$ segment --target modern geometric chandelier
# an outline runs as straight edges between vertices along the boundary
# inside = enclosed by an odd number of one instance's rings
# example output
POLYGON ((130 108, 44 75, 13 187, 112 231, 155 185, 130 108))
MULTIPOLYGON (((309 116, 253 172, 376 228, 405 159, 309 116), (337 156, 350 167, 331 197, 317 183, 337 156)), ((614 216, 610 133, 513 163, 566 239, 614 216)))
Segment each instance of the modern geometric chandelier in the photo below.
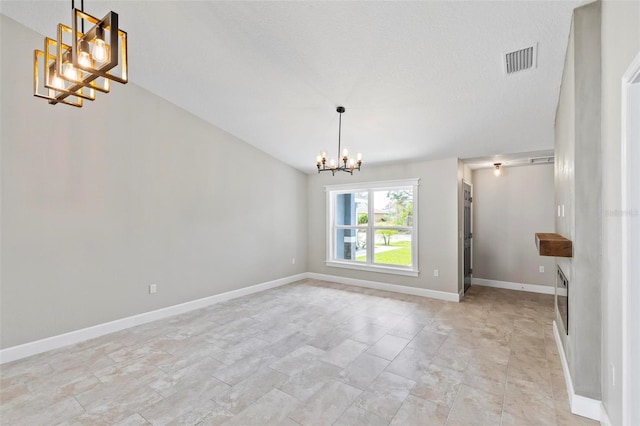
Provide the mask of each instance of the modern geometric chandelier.
POLYGON ((112 11, 100 20, 84 12, 84 0, 81 0, 81 9, 76 9, 74 0, 72 0, 72 27, 59 23, 56 40, 45 36, 43 51, 35 49, 34 54, 34 96, 47 99, 52 106, 59 103, 79 107, 83 107, 83 100, 95 100, 96 91, 109 93, 111 81, 127 84, 128 78, 127 47, 127 33, 118 27, 118 14, 112 11), (85 32, 85 22, 88 22, 91 28, 85 32))
MULTIPOLYGON (((356 170, 360 171, 362 163, 362 154, 358 152, 355 160, 353 157, 349 157, 349 152, 346 147, 342 152, 342 164, 337 164, 336 159, 331 158, 327 167, 327 156, 325 151, 315 159, 318 161, 316 162, 318 173, 325 171, 331 171, 333 176, 337 171, 341 171, 349 173, 353 175, 353 171, 356 170)), ((345 111, 345 107, 340 106, 336 108, 339 115, 339 126, 338 149, 338 158, 340 158, 341 148, 341 116, 345 111)))

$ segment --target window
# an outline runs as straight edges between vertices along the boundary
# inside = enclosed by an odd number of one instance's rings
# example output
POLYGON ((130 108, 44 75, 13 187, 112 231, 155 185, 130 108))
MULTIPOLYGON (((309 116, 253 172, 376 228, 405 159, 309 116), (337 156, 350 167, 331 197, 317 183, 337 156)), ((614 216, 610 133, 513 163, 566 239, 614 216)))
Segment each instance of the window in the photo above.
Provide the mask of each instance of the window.
POLYGON ((327 186, 327 258, 326 265, 331 266, 413 276, 418 276, 417 259, 417 231, 418 179, 396 181, 327 186))

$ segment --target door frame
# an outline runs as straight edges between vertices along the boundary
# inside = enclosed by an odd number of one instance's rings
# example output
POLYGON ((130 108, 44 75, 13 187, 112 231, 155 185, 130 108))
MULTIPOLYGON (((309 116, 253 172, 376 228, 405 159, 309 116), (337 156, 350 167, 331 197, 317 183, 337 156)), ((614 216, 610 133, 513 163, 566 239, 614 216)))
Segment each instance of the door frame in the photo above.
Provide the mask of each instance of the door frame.
POLYGON ((633 327, 634 322, 632 306, 640 307, 640 289, 637 282, 632 285, 631 280, 640 277, 640 265, 634 260, 640 258, 640 223, 639 212, 640 198, 634 191, 638 189, 631 182, 640 182, 640 171, 637 167, 640 162, 640 125, 632 120, 640 116, 640 51, 622 77, 622 120, 621 157, 622 257, 622 420, 623 424, 634 424, 640 421, 640 412, 633 410, 633 401, 640 398, 640 367, 634 360, 640 359, 640 333, 634 332, 638 327, 633 327))
MULTIPOLYGON (((461 273, 463 280, 463 287, 462 291, 464 294, 464 281, 465 277, 464 264, 464 184, 469 185, 470 189, 470 196, 473 201, 474 187, 472 183, 462 179, 462 196, 463 218, 462 241, 463 250, 462 257, 463 255, 462 264, 462 269, 461 273)), ((472 235, 471 239, 470 262, 470 267, 473 272, 473 269, 473 232, 474 228, 473 223, 473 202, 471 200, 470 217, 470 231, 472 235)), ((473 273, 472 271, 471 277, 473 277, 473 273)))

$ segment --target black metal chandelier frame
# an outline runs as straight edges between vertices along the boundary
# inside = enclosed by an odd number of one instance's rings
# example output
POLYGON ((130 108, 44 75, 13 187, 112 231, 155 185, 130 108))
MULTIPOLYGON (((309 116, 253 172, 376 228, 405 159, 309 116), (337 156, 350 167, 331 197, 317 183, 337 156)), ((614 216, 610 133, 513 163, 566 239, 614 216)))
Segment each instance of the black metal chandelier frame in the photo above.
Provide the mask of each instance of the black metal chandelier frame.
POLYGON ((336 110, 339 114, 339 124, 338 145, 337 158, 341 158, 341 164, 336 164, 334 158, 328 161, 325 151, 321 155, 317 157, 316 166, 319 173, 324 171, 331 172, 334 176, 336 172, 340 171, 348 173, 352 175, 354 170, 361 171, 362 160, 362 156, 359 152, 354 160, 354 157, 349 158, 349 153, 347 149, 341 150, 341 126, 342 114, 347 110, 342 106, 338 106, 336 110))

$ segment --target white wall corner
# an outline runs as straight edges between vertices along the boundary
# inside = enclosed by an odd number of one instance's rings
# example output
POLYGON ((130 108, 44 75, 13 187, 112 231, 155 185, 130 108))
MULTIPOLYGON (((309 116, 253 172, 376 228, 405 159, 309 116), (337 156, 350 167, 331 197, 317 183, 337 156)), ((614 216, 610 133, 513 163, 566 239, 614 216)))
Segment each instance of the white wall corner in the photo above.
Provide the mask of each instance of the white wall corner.
POLYGON ((560 356, 568 395, 572 413, 598 421, 602 421, 602 414, 605 413, 604 408, 600 400, 590 398, 575 394, 573 384, 564 350, 557 325, 556 321, 553 321, 553 331, 558 351, 560 356))
POLYGON ((600 418, 599 420, 602 426, 611 426, 611 422, 609 419, 604 403, 602 403, 601 406, 601 411, 600 418))
POLYGON ((538 285, 503 281, 493 280, 478 278, 472 278, 472 285, 476 285, 497 288, 537 293, 548 294, 555 294, 555 288, 552 286, 538 285))

